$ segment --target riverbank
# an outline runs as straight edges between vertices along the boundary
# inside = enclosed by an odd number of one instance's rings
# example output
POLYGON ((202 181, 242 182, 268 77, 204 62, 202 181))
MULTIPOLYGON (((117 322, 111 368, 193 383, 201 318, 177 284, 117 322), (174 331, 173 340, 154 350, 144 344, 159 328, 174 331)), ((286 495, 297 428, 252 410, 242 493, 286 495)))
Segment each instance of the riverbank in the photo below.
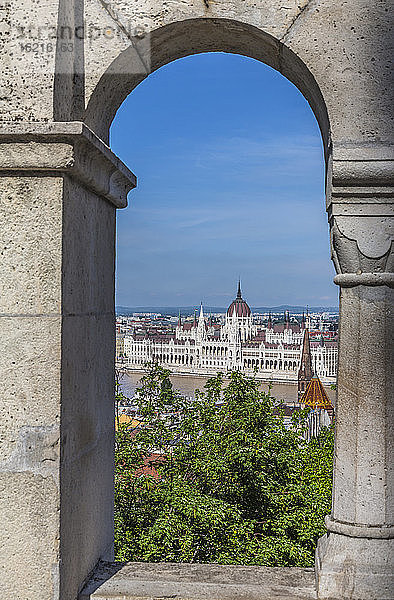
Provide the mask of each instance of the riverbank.
MULTIPOLYGON (((256 373, 251 371, 244 374, 251 377, 255 377, 255 379, 264 383, 269 383, 285 385, 297 385, 298 380, 296 375, 290 375, 283 377, 273 375, 269 377, 263 375, 258 372, 256 373)), ((172 370, 171 372, 173 376, 181 377, 207 379, 215 376, 218 373, 206 371, 194 372, 176 370, 172 370)), ((145 373, 145 369, 126 366, 118 363, 116 367, 119 372, 124 372, 128 374, 138 374, 142 375, 145 373)), ((321 378, 322 383, 327 387, 331 386, 335 382, 334 378, 327 379, 321 378)))
MULTIPOLYGON (((196 388, 202 390, 209 377, 205 376, 183 375, 177 373, 171 375, 170 378, 174 388, 182 394, 188 397, 195 397, 196 388)), ((273 381, 271 385, 271 395, 277 399, 291 405, 297 401, 297 382, 277 382, 273 381)), ((122 392, 129 398, 133 397, 137 388, 140 387, 140 380, 144 373, 143 371, 130 371, 121 373, 120 385, 122 392)), ((270 382, 259 380, 260 384, 259 386, 262 391, 269 392, 270 382)), ((324 386, 330 400, 335 400, 335 391, 328 386, 324 386)))

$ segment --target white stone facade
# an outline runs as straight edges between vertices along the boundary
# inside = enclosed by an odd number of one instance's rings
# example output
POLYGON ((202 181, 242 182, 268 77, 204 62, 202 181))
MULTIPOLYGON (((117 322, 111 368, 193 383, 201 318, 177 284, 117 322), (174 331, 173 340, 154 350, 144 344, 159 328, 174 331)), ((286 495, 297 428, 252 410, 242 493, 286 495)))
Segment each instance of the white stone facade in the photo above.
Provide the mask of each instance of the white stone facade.
MULTIPOLYGON (((231 311, 231 304, 227 312, 225 323, 220 327, 216 328, 204 318, 203 308, 201 305, 199 317, 192 323, 178 323, 174 338, 164 339, 159 337, 145 338, 130 335, 124 338, 124 354, 126 358, 125 364, 132 369, 143 369, 147 362, 155 361, 174 372, 202 375, 212 375, 220 371, 225 372, 240 370, 247 374, 255 374, 260 379, 275 380, 296 381, 302 352, 303 327, 296 323, 290 323, 260 327, 254 324, 252 314, 245 301, 241 297, 243 310, 231 311)), ((334 382, 336 377, 338 350, 336 341, 327 343, 311 342, 312 363, 315 371, 323 382, 334 382)))

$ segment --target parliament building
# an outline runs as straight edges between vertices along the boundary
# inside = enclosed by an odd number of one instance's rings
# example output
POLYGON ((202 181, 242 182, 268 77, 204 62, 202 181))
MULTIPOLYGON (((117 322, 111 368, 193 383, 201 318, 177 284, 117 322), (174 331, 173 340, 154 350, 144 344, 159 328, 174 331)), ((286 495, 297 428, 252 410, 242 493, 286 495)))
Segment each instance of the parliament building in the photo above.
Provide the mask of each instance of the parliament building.
MULTIPOLYGON (((259 325, 254 322, 251 310, 247 303, 242 297, 240 283, 236 297, 227 310, 224 323, 215 323, 211 317, 205 317, 202 304, 193 321, 182 321, 180 315, 174 335, 129 335, 124 338, 124 366, 137 370, 142 369, 147 362, 155 361, 175 373, 211 376, 220 371, 225 373, 237 370, 264 380, 287 381, 296 381, 301 363, 303 343, 306 334, 309 339, 310 320, 308 315, 299 322, 290 321, 290 314, 286 312, 282 323, 273 323, 271 315, 265 325, 259 325)), ((325 340, 322 333, 318 338, 309 340, 313 370, 324 383, 335 382, 337 367, 337 343, 335 339, 325 340)))

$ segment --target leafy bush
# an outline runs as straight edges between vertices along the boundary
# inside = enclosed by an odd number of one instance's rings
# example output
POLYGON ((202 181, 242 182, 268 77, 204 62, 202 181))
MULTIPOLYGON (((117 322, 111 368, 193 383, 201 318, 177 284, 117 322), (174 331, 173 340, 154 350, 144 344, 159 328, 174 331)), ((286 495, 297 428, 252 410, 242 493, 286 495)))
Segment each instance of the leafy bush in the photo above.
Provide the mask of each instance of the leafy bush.
POLYGON ((258 382, 235 372, 225 387, 222 374, 210 379, 195 400, 186 399, 173 390, 167 371, 156 365, 150 365, 136 397, 143 425, 133 428, 129 425, 119 425, 116 437, 115 512, 115 547, 117 560, 148 561, 202 562, 275 566, 312 566, 317 539, 325 533, 324 516, 330 512, 331 502, 333 439, 332 428, 322 430, 318 438, 306 442, 301 435, 306 413, 294 415, 291 428, 286 429, 275 400, 268 394, 260 391, 258 382), (153 474, 146 471, 147 461, 154 470, 153 474))

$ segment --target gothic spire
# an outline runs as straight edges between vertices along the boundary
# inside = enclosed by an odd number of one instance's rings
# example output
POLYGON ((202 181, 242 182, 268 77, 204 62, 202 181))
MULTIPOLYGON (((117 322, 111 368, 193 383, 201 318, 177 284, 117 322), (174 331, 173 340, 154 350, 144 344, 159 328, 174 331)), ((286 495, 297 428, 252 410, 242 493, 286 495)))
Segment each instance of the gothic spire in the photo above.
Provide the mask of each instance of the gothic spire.
POLYGON ((197 341, 201 341, 206 338, 206 329, 204 317, 202 301, 200 307, 200 312, 198 320, 197 335, 197 341))
POLYGON ((237 298, 242 299, 241 290, 241 286, 240 279, 239 277, 238 285, 237 298))
POLYGON ((203 305, 201 301, 200 308, 199 320, 202 319, 203 321, 204 317, 203 310, 203 305))
POLYGON ((301 356, 300 365, 298 373, 298 394, 299 400, 304 393, 309 382, 312 378, 314 373, 313 370, 309 334, 309 330, 306 328, 304 331, 302 352, 301 356))
POLYGON ((309 331, 307 328, 304 333, 303 342, 302 354, 301 361, 301 366, 304 366, 308 374, 313 375, 312 359, 310 343, 309 331))

